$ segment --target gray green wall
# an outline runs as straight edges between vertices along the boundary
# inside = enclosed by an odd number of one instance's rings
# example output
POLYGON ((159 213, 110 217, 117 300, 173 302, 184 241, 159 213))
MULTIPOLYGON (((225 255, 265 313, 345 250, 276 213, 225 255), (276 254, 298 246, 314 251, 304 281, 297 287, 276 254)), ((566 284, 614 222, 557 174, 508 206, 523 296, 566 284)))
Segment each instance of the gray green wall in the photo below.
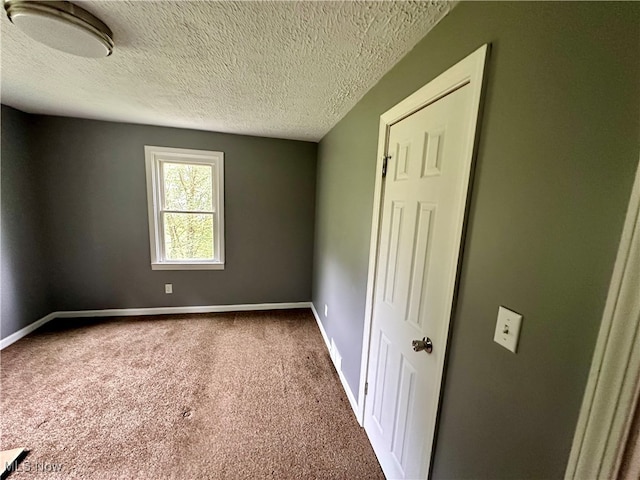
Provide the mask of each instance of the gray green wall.
POLYGON ((15 124, 15 142, 5 138, 5 117, 3 121, 2 209, 3 233, 5 220, 18 222, 21 230, 14 235, 16 247, 5 255, 3 245, 3 263, 14 267, 26 280, 15 287, 22 297, 47 298, 40 290, 32 290, 31 283, 45 283, 50 300, 45 309, 19 305, 20 315, 2 309, 2 337, 52 311, 65 310, 260 303, 310 301, 311 289, 317 143, 58 117, 27 115, 8 109, 17 118, 27 119, 32 141, 31 156, 27 145, 19 140, 27 125, 15 124), (151 271, 144 152, 145 144, 183 148, 220 150, 225 153, 225 218, 226 266, 223 271, 151 271), (12 186, 32 201, 27 210, 18 208, 12 190, 5 191, 5 182, 12 185, 14 176, 24 183, 32 172, 41 178, 37 202, 29 185, 12 186), (46 251, 46 271, 34 270, 39 263, 19 252, 30 251, 32 244, 46 251), (9 177, 5 171, 5 147, 13 152, 15 169, 22 168, 9 177), (174 294, 164 294, 164 283, 172 283, 174 294))
POLYGON ((2 339, 51 312, 52 304, 47 288, 46 261, 46 244, 43 240, 43 223, 39 167, 40 163, 33 153, 32 146, 35 140, 32 134, 33 124, 31 116, 17 110, 2 105, 0 114, 1 134, 1 146, 0 163, 1 167, 0 264, 0 333, 2 339))
POLYGON ((314 219, 316 148, 314 143, 178 129, 54 117, 42 117, 38 120, 40 153, 45 160, 45 187, 48 243, 53 252, 51 265, 52 291, 57 310, 64 310, 309 301, 310 297, 314 219), (224 151, 225 155, 225 242, 226 265, 223 271, 151 271, 144 152, 144 145, 224 151), (173 295, 164 294, 164 283, 173 283, 173 295))
POLYGON ((319 143, 313 300, 327 331, 343 356, 342 369, 354 393, 358 391, 379 115, 486 42, 492 44, 486 93, 457 301, 455 309, 432 477, 450 479, 561 478, 567 461, 640 150, 640 3, 580 3, 462 2, 398 64, 319 143), (505 305, 525 315, 517 356, 492 342, 498 305, 505 305), (323 304, 329 304, 329 318, 322 317, 323 304))

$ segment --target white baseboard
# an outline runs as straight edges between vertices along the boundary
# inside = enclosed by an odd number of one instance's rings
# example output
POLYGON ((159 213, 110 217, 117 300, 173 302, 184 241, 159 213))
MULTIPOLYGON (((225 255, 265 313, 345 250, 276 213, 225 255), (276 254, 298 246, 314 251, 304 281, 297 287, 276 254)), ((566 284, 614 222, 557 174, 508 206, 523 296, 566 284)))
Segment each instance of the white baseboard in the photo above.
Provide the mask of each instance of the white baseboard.
POLYGON ((163 307, 119 309, 88 310, 72 311, 61 311, 53 312, 3 339, 0 342, 0 351, 19 340, 48 322, 56 318, 81 318, 96 317, 129 316, 156 315, 168 314, 203 313, 246 311, 275 310, 285 309, 308 308, 312 307, 312 302, 293 302, 289 303, 273 303, 205 306, 163 307))
POLYGON ((112 316, 134 316, 176 314, 203 313, 246 311, 275 310, 284 309, 310 308, 311 302, 295 302, 293 303, 271 303, 201 306, 162 307, 140 308, 118 309, 91 310, 55 312, 57 318, 107 317, 112 316))
POLYGON ((318 325, 320 331, 331 357, 347 397, 357 419, 358 417, 358 407, 357 402, 347 381, 341 369, 341 357, 336 361, 336 357, 332 350, 332 344, 326 332, 315 307, 311 301, 310 307, 318 325))
POLYGON ((5 348, 19 340, 42 326, 56 317, 57 312, 53 312, 21 329, 8 336, 0 341, 0 350, 5 348))

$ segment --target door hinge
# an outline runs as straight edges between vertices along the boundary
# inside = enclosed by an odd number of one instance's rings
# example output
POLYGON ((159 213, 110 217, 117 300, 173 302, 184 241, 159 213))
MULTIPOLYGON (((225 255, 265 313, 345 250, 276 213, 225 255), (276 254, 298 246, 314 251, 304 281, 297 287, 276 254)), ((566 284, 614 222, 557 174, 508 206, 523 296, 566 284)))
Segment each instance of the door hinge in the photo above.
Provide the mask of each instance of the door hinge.
POLYGON ((368 393, 368 382, 365 382, 364 390, 364 394, 367 395, 368 393))
POLYGON ((385 154, 383 158, 382 175, 383 178, 386 177, 388 164, 388 161, 391 157, 391 155, 385 154))

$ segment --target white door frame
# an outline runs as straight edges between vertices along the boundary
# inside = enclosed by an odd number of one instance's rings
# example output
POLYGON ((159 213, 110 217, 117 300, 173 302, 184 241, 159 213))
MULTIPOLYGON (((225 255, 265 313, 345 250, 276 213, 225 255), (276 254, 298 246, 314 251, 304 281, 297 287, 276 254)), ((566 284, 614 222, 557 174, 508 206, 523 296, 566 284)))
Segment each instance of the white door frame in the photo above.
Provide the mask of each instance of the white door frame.
MULTIPOLYGON (((464 159, 471 168, 477 142, 476 135, 480 109, 485 66, 490 45, 485 44, 442 74, 380 116, 375 184, 369 259, 361 365, 357 418, 360 425, 364 425, 365 403, 365 389, 368 371, 376 273, 379 241, 381 212, 383 192, 382 173, 383 161, 387 148, 390 126, 463 86, 468 85, 471 90, 471 105, 472 117, 469 127, 474 139, 474 145, 467 153, 470 158, 464 159)), ((447 319, 444 341, 447 342, 449 319, 447 319)), ((467 183, 469 178, 468 171, 463 174, 467 183)), ((468 184, 464 183, 463 191, 468 192, 468 184)), ((457 236, 461 242, 462 235, 457 236)), ((441 377, 437 382, 441 385, 441 377)))
POLYGON ((626 444, 634 410, 640 396, 640 294, 640 204, 640 162, 637 170, 610 285, 590 372, 565 476, 565 480, 594 479, 612 479, 618 477, 620 465, 626 444))

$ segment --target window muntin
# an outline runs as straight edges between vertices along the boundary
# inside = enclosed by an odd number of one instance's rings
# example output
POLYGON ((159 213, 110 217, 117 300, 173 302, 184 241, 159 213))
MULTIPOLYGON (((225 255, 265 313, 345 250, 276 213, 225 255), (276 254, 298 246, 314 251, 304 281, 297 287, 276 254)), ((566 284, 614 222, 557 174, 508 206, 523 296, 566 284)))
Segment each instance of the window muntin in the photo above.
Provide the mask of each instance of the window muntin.
POLYGON ((224 269, 223 152, 215 152, 145 146, 146 157, 152 269, 224 269))

